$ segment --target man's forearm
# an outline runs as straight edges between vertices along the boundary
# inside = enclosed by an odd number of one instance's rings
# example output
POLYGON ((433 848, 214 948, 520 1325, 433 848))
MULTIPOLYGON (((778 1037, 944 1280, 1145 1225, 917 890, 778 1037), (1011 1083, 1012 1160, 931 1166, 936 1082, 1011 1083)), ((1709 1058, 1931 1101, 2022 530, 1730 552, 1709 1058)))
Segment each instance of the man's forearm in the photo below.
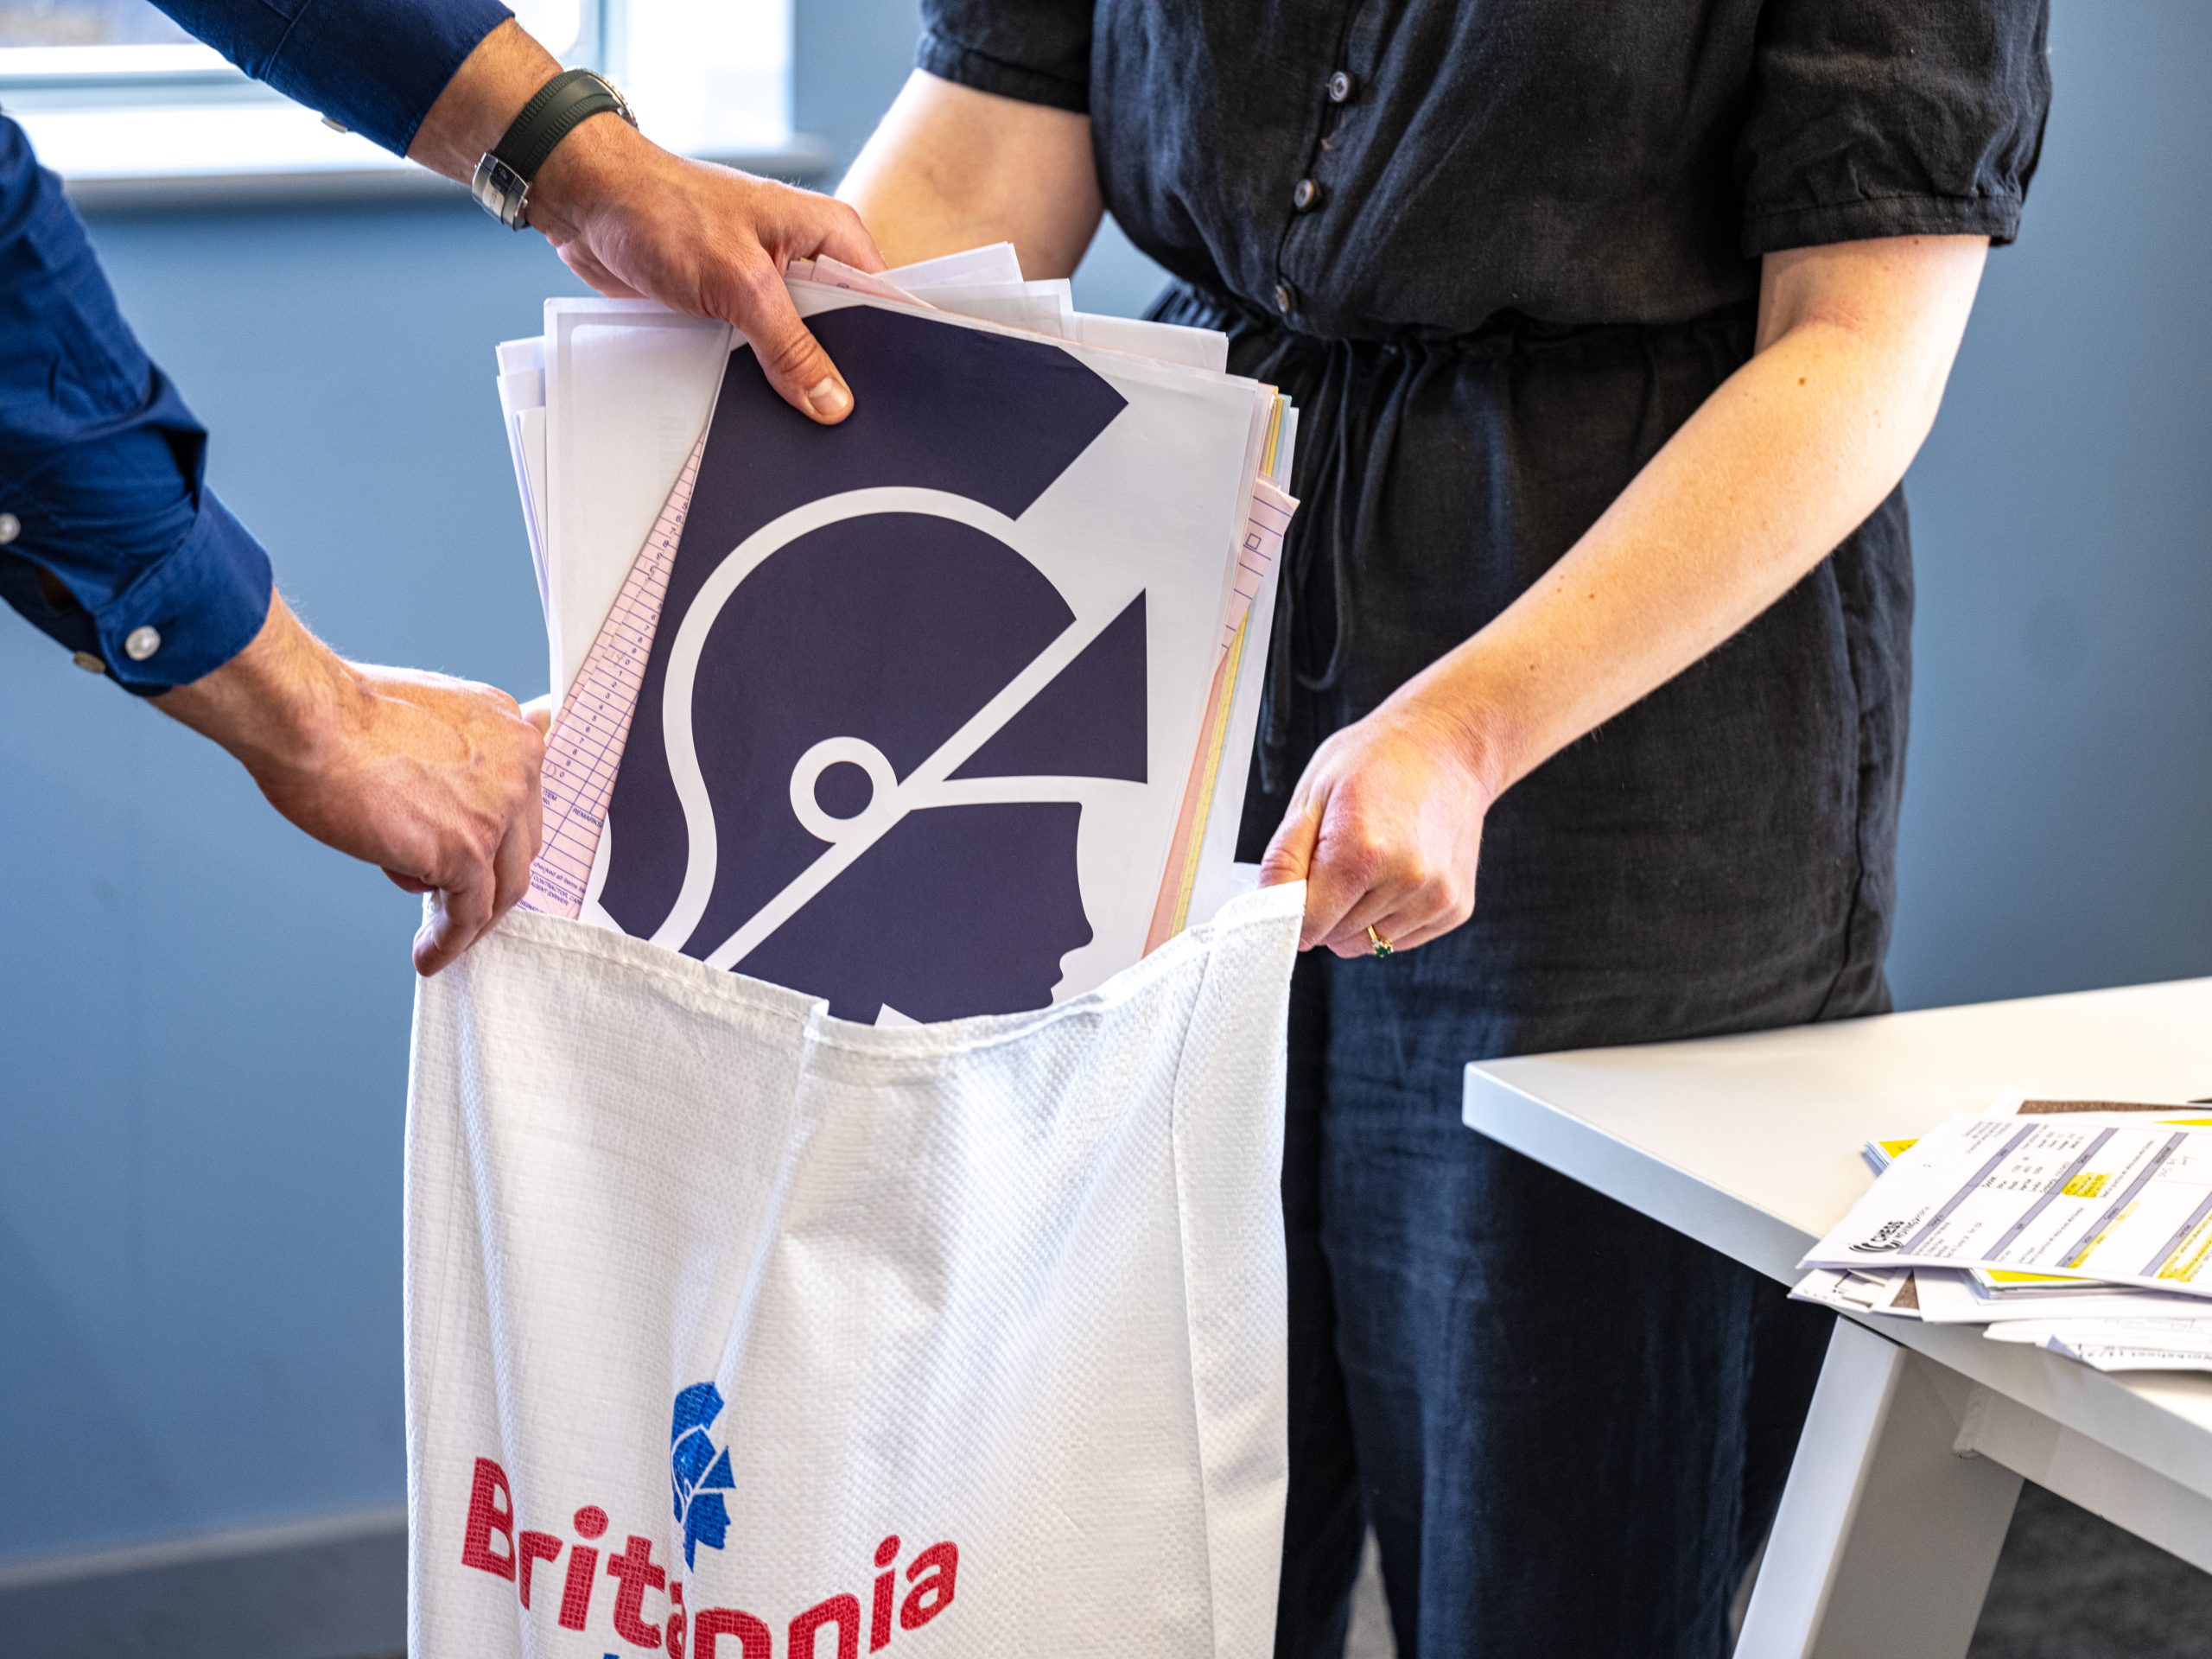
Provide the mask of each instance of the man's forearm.
MULTIPOLYGON (((410 160, 459 181, 469 181, 481 157, 494 147, 527 102, 563 69, 558 60, 512 20, 493 29, 467 58, 425 117, 408 152, 410 160)), ((555 148, 531 186, 531 222, 558 244, 572 226, 575 199, 635 163, 650 145, 619 115, 603 114, 582 121, 555 148)))
POLYGON ((424 118, 407 152, 410 161, 465 183, 471 178, 480 158, 496 143, 531 98, 562 70, 558 60, 511 19, 489 33, 456 72, 424 118))
POLYGON ((226 748, 251 770, 311 767, 335 739, 357 690, 346 664, 301 625, 280 594, 271 594, 267 619, 251 642, 219 669, 153 699, 156 707, 226 748))
POLYGON ((1986 243, 1960 237, 1815 251, 1838 269, 1770 342, 1711 396, 1574 547, 1492 624, 1408 683, 1398 695, 1457 715, 1493 794, 1708 653, 1777 601, 1858 526, 1897 484, 1927 433, 1972 302, 1986 243))

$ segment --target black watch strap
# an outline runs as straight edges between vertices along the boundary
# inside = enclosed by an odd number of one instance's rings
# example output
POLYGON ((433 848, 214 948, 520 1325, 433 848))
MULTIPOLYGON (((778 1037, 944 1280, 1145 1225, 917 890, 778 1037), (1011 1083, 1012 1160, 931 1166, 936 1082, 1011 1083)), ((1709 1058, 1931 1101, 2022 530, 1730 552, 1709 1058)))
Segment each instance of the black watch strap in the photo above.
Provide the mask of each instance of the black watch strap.
POLYGON ((590 70, 575 69, 556 75, 527 102, 494 148, 494 153, 526 182, 531 181, 555 147, 582 121, 599 113, 627 111, 623 100, 608 82, 590 70))
POLYGON ((553 149, 582 122, 601 113, 614 112, 635 125, 635 118, 623 98, 609 82, 592 71, 575 68, 552 78, 526 103, 494 147, 480 162, 472 189, 486 210, 513 229, 526 224, 528 187, 553 149))

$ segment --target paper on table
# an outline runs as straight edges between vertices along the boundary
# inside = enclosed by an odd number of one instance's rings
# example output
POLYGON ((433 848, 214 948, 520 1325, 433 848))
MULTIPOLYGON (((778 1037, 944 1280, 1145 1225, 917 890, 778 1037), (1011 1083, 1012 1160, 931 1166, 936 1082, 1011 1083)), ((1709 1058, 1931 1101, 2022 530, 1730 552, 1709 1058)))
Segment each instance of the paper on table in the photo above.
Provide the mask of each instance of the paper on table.
POLYGON ((2065 1097, 2014 1088, 2001 1092, 1982 1115, 1995 1117, 2026 1117, 2101 1116, 2158 1116, 2162 1121, 2195 1120, 2212 1123, 2212 1118, 2206 1116, 2205 1103, 2178 1101, 2158 1102, 2099 1100, 2065 1097))
POLYGON ((1995 1268, 2091 1279, 2202 1296, 2212 1291, 2212 1130, 2094 1115, 2041 1118, 1954 1117, 1924 1137, 1878 1179, 1872 1189, 1805 1258, 1806 1268, 1901 1267, 1995 1268))
POLYGON ((1991 1340, 2042 1348, 2082 1362, 2101 1370, 2212 1370, 2212 1319, 2083 1318, 1991 1327, 1986 1334, 1991 1340))
POLYGON ((1911 1270, 1917 1285, 1917 1303, 1922 1319, 1930 1323, 1990 1325, 2098 1317, 2139 1317, 2164 1312, 2194 1316, 2203 1310, 2202 1299, 2155 1291, 2104 1285, 2076 1279, 2054 1279, 2046 1286, 1994 1294, 1978 1288, 1970 1274, 1947 1268, 1923 1268, 1911 1270))
POLYGON ((1887 1275, 1863 1274, 1846 1269, 1815 1268, 1790 1291, 1790 1298, 1821 1305, 1847 1313, 1871 1313, 1882 1311, 1895 1289, 1887 1275))
POLYGON ((2212 1352, 2182 1352, 2168 1350, 2101 1344, 2087 1341, 2063 1342, 2056 1340, 2045 1345, 2051 1350, 2107 1373, 2143 1370, 2212 1372, 2212 1352))

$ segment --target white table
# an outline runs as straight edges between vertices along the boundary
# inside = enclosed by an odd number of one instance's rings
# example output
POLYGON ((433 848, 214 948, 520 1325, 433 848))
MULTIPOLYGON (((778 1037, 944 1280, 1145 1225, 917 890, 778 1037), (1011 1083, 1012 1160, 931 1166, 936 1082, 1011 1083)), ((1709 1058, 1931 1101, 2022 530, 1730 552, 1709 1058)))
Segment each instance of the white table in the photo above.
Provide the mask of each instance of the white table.
MULTIPOLYGON (((2067 1097, 2196 1099, 2212 1096, 2212 979, 1880 1017, 1731 1038, 1530 1057, 1468 1067, 1464 1113, 1468 1126, 1787 1283, 1798 1280, 1797 1260, 1869 1185, 1863 1141, 1916 1134, 1956 1111, 1979 1109, 2008 1085, 2067 1097)), ((2212 1376, 2145 1373, 2109 1376, 2047 1352, 1984 1340, 1978 1329, 1873 1317, 1839 1319, 1737 1651, 1749 1659, 1959 1659, 1966 1653, 2024 1476, 2191 1562, 2212 1571, 2212 1376)))

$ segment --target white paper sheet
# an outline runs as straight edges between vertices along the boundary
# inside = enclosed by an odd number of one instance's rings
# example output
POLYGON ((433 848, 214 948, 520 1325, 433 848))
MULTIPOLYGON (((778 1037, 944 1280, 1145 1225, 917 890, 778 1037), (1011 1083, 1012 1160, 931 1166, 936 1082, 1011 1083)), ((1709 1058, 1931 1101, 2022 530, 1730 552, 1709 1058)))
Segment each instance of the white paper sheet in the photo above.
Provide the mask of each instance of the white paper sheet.
POLYGON ((1929 1323, 1985 1325, 2046 1322, 2059 1319, 2137 1317, 2164 1313, 2194 1317, 2202 1313, 2202 1299, 2076 1281, 2063 1288, 2036 1288, 1991 1293, 1979 1287, 1969 1274, 1945 1268, 1924 1268, 1914 1270, 1920 1316, 1929 1323))
MULTIPOLYGON (((1256 383, 1060 342, 1127 400, 1124 410, 1015 524, 997 527, 1054 584, 1084 626, 1103 627, 1141 590, 1147 595, 1147 785, 1071 779, 1067 792, 1084 804, 1077 864, 1093 938, 1066 956, 1056 999, 1080 994, 1140 957, 1218 654, 1218 630, 1234 590, 1235 559, 1266 427, 1256 383)), ((817 284, 794 284, 794 303, 809 318, 855 305, 909 309, 817 284)), ((904 811, 964 793, 925 766, 898 784, 904 811)), ((735 964, 779 923, 779 911, 766 911, 706 959, 735 964)), ((685 899, 655 935, 667 944, 689 938, 706 897, 687 877, 685 899)), ((662 618, 671 637, 671 697, 680 696, 690 618, 662 618)), ((982 321, 938 316, 938 326, 1002 334, 1020 333, 982 321)), ((882 490, 883 511, 928 493, 882 490)), ((675 748, 681 734, 672 729, 671 761, 680 779, 690 766, 675 748)), ((909 508, 944 509, 917 499, 909 508)))
POLYGON ((542 510, 538 502, 537 480, 543 476, 543 431, 544 378, 542 366, 506 367, 511 348, 538 345, 538 341, 502 343, 498 354, 503 367, 497 381, 505 429, 524 514, 526 534, 542 610, 547 607, 549 598, 542 510))
POLYGON ((2212 1296, 2212 1130, 2114 1116, 2006 1118, 1976 1115, 1951 1118, 1904 1154, 1804 1260, 1808 1268, 1979 1267, 2100 1280, 2169 1292, 2212 1296))
MULTIPOLYGON (((595 633, 673 477, 705 423, 732 337, 728 330, 633 302, 550 302, 546 337, 501 347, 502 390, 523 499, 537 526, 556 690, 564 690, 595 633), (671 403, 688 397, 697 414, 671 419, 671 403), (544 408, 522 409, 534 390, 544 408)), ((1227 340, 1213 332, 1074 314, 1066 283, 1007 282, 1011 249, 953 257, 867 283, 912 283, 916 303, 1020 318, 1034 327, 976 318, 988 331, 1070 335, 1099 372, 1177 388, 1185 397, 1248 399, 1243 475, 1256 474, 1272 404, 1254 385, 1222 376, 1227 340)), ((1237 761, 1221 769, 1189 920, 1201 921, 1236 889, 1230 864, 1262 686, 1276 572, 1256 601, 1248 658, 1237 681, 1227 751, 1237 761)), ((1086 810, 1081 858, 1085 891, 1120 883, 1116 867, 1151 860, 1150 839, 1104 801, 1086 810)), ((1109 925, 1070 958, 1058 995, 1073 995, 1134 957, 1121 933, 1142 931, 1133 918, 1128 929, 1109 925)), ((811 292, 803 282, 792 288, 804 316, 851 302, 850 294, 811 292)), ((1287 484, 1297 413, 1287 411, 1274 474, 1287 484)), ((1192 734, 1161 730, 1173 721, 1154 721, 1154 754, 1161 760, 1192 734)), ((1227 543, 1242 537, 1242 504, 1227 543)))
POLYGON ((646 302, 562 299, 546 302, 546 472, 544 482, 548 613, 552 684, 556 699, 564 694, 707 419, 728 354, 732 330, 724 323, 683 317, 646 302))

